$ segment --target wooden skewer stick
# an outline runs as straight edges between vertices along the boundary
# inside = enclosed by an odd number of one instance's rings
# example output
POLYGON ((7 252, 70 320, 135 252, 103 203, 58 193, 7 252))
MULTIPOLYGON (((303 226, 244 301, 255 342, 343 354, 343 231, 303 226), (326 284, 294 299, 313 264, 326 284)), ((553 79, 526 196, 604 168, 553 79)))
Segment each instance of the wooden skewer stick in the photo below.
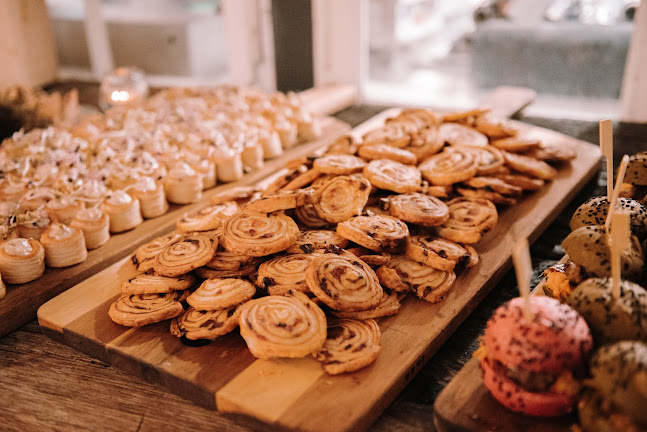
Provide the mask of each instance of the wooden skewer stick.
POLYGON ((629 212, 622 210, 618 210, 613 216, 611 227, 610 245, 611 259, 612 294, 615 299, 620 298, 621 264, 621 259, 622 253, 628 248, 630 241, 630 237, 629 212))
POLYGON ((601 151, 606 160, 607 184, 607 199, 611 201, 612 192, 614 188, 613 175, 613 130, 612 121, 608 119, 604 119, 599 122, 599 135, 601 151))
POLYGON ((524 317, 527 322, 531 322, 534 316, 530 306, 530 282, 532 266, 527 238, 520 238, 514 246, 512 256, 520 295, 524 298, 524 317))
POLYGON ((610 225, 611 223, 612 217, 616 210, 616 205, 622 183, 625 175, 629 157, 628 155, 624 155, 621 162, 618 172, 617 180, 610 200, 608 212, 607 217, 605 221, 605 230, 608 235, 609 232, 610 225))

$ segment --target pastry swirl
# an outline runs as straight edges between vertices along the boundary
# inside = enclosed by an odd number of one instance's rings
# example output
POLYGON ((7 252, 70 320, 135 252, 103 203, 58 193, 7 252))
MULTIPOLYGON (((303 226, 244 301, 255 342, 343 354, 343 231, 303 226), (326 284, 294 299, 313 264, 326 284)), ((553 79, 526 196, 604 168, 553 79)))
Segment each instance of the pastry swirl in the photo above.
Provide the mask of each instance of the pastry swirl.
POLYGON ((54 224, 43 233, 41 237, 40 242, 45 250, 45 261, 48 266, 56 268, 70 266, 84 261, 87 257, 87 251, 82 230, 77 227, 69 227, 65 225, 58 224, 54 224))
POLYGON ((295 209, 295 215, 299 222, 304 225, 311 228, 318 228, 325 227, 331 223, 319 217, 314 205, 305 205, 295 209))
POLYGON ((185 293, 181 292, 171 292, 169 293, 141 294, 124 294, 110 306, 108 313, 111 319, 118 324, 131 327, 137 327, 165 320, 181 315, 184 311, 180 302, 185 293))
POLYGON ((255 257, 243 256, 236 253, 223 250, 217 250, 212 260, 205 266, 213 270, 230 271, 236 271, 247 265, 255 265, 259 259, 255 257))
POLYGON ((214 310, 223 309, 246 302, 252 298, 256 292, 256 288, 250 282, 239 279, 229 278, 224 279, 207 279, 191 294, 187 298, 187 303, 193 307, 200 310, 214 310))
POLYGON ((244 255, 260 257, 285 250, 296 242, 299 230, 295 222, 289 217, 281 213, 268 215, 248 210, 244 210, 224 221, 224 246, 227 250, 244 255))
POLYGON ((273 193, 267 194, 255 200, 250 201, 245 207, 245 209, 262 213, 270 213, 278 211, 291 209, 308 204, 312 204, 314 201, 315 191, 312 187, 307 189, 287 190, 283 190, 273 193))
POLYGON ((0 244, 0 272, 5 283, 13 284, 21 284, 29 282, 38 278, 44 273, 45 266, 45 262, 44 258, 45 252, 43 247, 39 241, 33 239, 15 238, 6 241, 0 244))
POLYGON ((224 335, 234 330, 238 325, 240 310, 239 304, 231 307, 212 311, 199 310, 191 307, 182 314, 171 321, 170 330, 172 334, 178 337, 185 337, 190 340, 207 339, 212 340, 224 335))
POLYGON ((328 154, 347 154, 354 155, 357 150, 357 143, 352 135, 342 135, 333 141, 328 148, 326 152, 328 154))
POLYGON ((120 287, 122 293, 127 294, 145 294, 164 293, 176 291, 182 291, 191 288, 195 282, 195 278, 190 275, 184 275, 176 277, 168 277, 151 274, 140 274, 122 283, 120 287))
POLYGON ((411 132, 402 122, 391 122, 378 129, 375 129, 367 133, 362 137, 365 144, 376 143, 383 143, 395 147, 402 148, 410 144, 411 140, 411 132))
POLYGON ((337 176, 325 181, 318 191, 320 199, 314 206, 314 208, 319 217, 331 223, 336 223, 341 222, 361 213, 368 200, 371 189, 371 185, 369 181, 364 178, 351 176, 337 176))
POLYGON ((181 234, 173 232, 163 236, 161 236, 141 246, 136 250, 132 260, 133 264, 137 265, 137 269, 142 272, 145 272, 153 268, 156 256, 168 246, 180 240, 184 236, 181 234))
POLYGON ((337 225, 337 233, 341 236, 362 246, 374 251, 396 251, 404 249, 405 242, 409 232, 407 225, 399 219, 390 216, 382 215, 375 215, 373 216, 357 216, 346 221, 342 222, 337 225))
MULTIPOLYGON (((397 274, 400 282, 410 291, 414 292, 419 298, 432 303, 441 301, 449 290, 456 278, 455 272, 449 271, 444 271, 433 268, 413 260, 405 256, 395 256, 383 268, 394 270, 397 274)), ((402 291, 402 286, 387 286, 397 291, 402 291)), ((386 282, 380 279, 382 283, 386 282)))
POLYGON ((488 137, 472 128, 456 123, 443 123, 440 127, 440 133, 444 142, 445 142, 453 146, 461 146, 465 145, 487 147, 489 143, 488 137))
POLYGON ((361 320, 375 319, 386 316, 394 315, 399 312, 401 305, 398 299, 397 294, 394 290, 387 294, 388 290, 384 290, 381 301, 375 308, 363 311, 333 311, 334 315, 340 318, 345 318, 361 320))
POLYGON ((419 193, 414 193, 410 194, 402 194, 391 197, 388 202, 388 210, 391 215, 403 221, 425 226, 435 226, 440 225, 446 221, 449 217, 449 210, 446 204, 437 198, 419 193))
POLYGON ((383 291, 378 279, 373 270, 366 264, 352 254, 336 249, 336 253, 326 253, 317 257, 311 262, 306 271, 306 281, 310 290, 321 301, 335 310, 348 311, 366 310, 375 307, 380 303, 383 291))
POLYGON ((181 275, 206 264, 213 258, 217 246, 213 237, 206 234, 196 233, 186 235, 179 240, 169 245, 156 255, 153 268, 157 274, 164 276, 173 277, 181 275))
POLYGON ((519 172, 544 180, 552 180, 557 174, 557 170, 549 165, 545 162, 531 157, 513 153, 505 152, 504 155, 506 165, 519 172))
POLYGON ((177 222, 177 230, 182 233, 205 231, 213 230, 219 228, 227 218, 235 214, 238 210, 238 204, 234 201, 228 201, 220 204, 212 204, 195 211, 187 213, 177 222))
POLYGON ((476 175, 478 168, 478 163, 471 150, 467 149, 463 146, 446 147, 441 153, 432 156, 423 162, 418 167, 424 178, 434 185, 447 185, 466 180, 476 175))
POLYGON ((249 276, 254 274, 257 270, 257 264, 255 263, 241 265, 237 270, 222 270, 214 269, 207 267, 201 267, 196 269, 195 272, 198 276, 204 279, 212 279, 235 278, 239 278, 249 276))
POLYGON ((481 176, 496 173, 504 164, 505 160, 502 152, 496 148, 491 146, 485 147, 473 147, 469 150, 473 155, 477 162, 477 175, 481 176))
POLYGON ((444 146, 444 141, 441 136, 438 126, 429 126, 419 130, 413 137, 410 144, 404 148, 406 150, 414 154, 418 162, 423 160, 441 151, 444 146))
POLYGON ((305 278, 305 272, 311 262, 318 255, 314 254, 292 254, 274 258, 261 264, 258 270, 258 276, 255 284, 259 287, 267 289, 270 295, 285 295, 289 290, 300 291, 306 293, 309 291, 305 278))
POLYGON ((458 243, 465 243, 470 244, 478 242, 484 234, 491 230, 496 224, 498 217, 496 208, 491 201, 482 199, 471 199, 460 197, 453 199, 447 203, 450 217, 446 222, 435 228, 439 236, 458 243))
POLYGON ((359 147, 358 151, 358 155, 363 158, 368 160, 387 159, 401 163, 411 165, 416 163, 417 159, 416 155, 410 151, 380 143, 373 143, 371 144, 366 144, 359 147))
POLYGON ((348 244, 348 240, 331 230, 306 230, 300 232, 297 241, 294 245, 287 249, 288 253, 296 254, 305 253, 311 253, 320 249, 324 249, 329 246, 333 245, 344 249, 348 244))
POLYGON ((267 359, 279 357, 296 358, 304 357, 321 348, 326 340, 326 330, 327 326, 326 317, 322 310, 303 293, 295 292, 285 296, 269 296, 249 301, 243 305, 239 320, 240 332, 252 354, 256 357, 262 359, 267 359))
POLYGON ((434 268, 445 271, 452 271, 458 266, 459 268, 469 266, 471 259, 470 253, 462 246, 454 242, 441 238, 426 236, 411 236, 407 238, 406 247, 406 255, 410 258, 416 261, 434 268))
POLYGON ((329 154, 319 158, 314 161, 313 167, 321 173, 327 174, 346 175, 361 172, 366 164, 364 160, 355 156, 347 154, 329 154))
POLYGON ((406 193, 419 191, 421 187, 421 173, 416 167, 402 164, 402 163, 387 159, 378 159, 368 163, 363 172, 367 179, 376 187, 399 193, 406 193))
POLYGON ((374 319, 362 320, 340 318, 328 322, 327 338, 322 348, 312 355, 321 362, 326 374, 335 375, 356 371, 372 363, 377 357, 381 348, 380 343, 381 335, 379 327, 374 319))

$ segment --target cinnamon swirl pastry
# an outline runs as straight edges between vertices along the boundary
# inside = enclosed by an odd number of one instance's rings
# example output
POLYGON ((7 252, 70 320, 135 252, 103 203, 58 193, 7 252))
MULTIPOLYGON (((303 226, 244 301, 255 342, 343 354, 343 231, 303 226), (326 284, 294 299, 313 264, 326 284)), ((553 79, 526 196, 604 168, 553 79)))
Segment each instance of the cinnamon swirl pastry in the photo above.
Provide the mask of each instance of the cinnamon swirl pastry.
POLYGON ((440 127, 440 133, 445 143, 454 146, 461 146, 465 145, 474 146, 479 146, 484 147, 489 145, 489 141, 487 137, 481 133, 467 126, 456 123, 443 123, 440 127))
POLYGON ((141 212, 143 217, 148 219, 158 217, 166 213, 169 207, 167 202, 163 184, 156 182, 152 177, 143 177, 136 182, 132 187, 131 194, 140 201, 141 212))
POLYGON ((361 172, 366 164, 362 159, 352 155, 344 154, 328 154, 315 160, 313 166, 317 170, 322 173, 327 174, 346 175, 361 172))
POLYGON ((88 250, 96 249, 106 243, 110 237, 109 228, 109 217, 98 208, 87 208, 79 211, 71 222, 70 226, 81 229, 85 240, 85 245, 88 250))
MULTIPOLYGON (((434 303, 442 300, 451 287, 456 277, 455 272, 438 270, 413 260, 405 256, 396 256, 384 266, 384 268, 394 270, 399 278, 400 283, 405 285, 408 289, 416 294, 421 299, 434 303)), ((402 287, 398 285, 388 287, 397 291, 401 291, 402 287)), ((380 279, 381 282, 386 282, 380 279)))
POLYGON ((258 270, 258 276, 256 280, 256 285, 267 290, 272 295, 284 295, 291 290, 309 293, 305 278, 305 271, 317 254, 291 254, 274 258, 261 264, 258 270))
POLYGON ((131 229, 141 224, 143 221, 140 209, 140 204, 138 199, 132 197, 122 190, 110 192, 102 204, 102 211, 108 215, 110 224, 110 233, 120 233, 131 229))
POLYGON ((413 136, 410 144, 404 148, 406 150, 412 153, 416 156, 416 161, 419 162, 441 151, 444 146, 444 141, 441 136, 438 126, 429 126, 417 131, 413 136))
POLYGON ((377 322, 371 319, 367 320, 362 320, 339 318, 328 323, 327 338, 322 348, 313 354, 314 358, 321 362, 326 373, 332 375, 336 375, 355 371, 365 367, 374 362, 380 351, 380 342, 381 334, 377 322))
POLYGON ((221 227, 225 220, 229 217, 235 214, 238 210, 238 204, 234 201, 229 201, 221 204, 213 204, 189 213, 185 213, 183 217, 177 222, 177 230, 182 233, 205 231, 209 231, 221 227))
POLYGON ((110 306, 108 313, 111 319, 116 323, 124 326, 137 327, 169 319, 181 315, 184 311, 181 302, 184 293, 180 291, 165 293, 143 294, 124 294, 110 306))
POLYGON ((262 213, 270 213, 278 211, 291 209, 305 205, 315 203, 315 191, 312 187, 307 189, 287 190, 283 190, 273 193, 267 194, 246 204, 245 209, 262 213))
POLYGON ((326 181, 320 187, 318 191, 319 201, 314 206, 315 211, 320 218, 332 223, 336 223, 341 222, 361 213, 368 200, 371 190, 371 185, 368 180, 354 176, 337 176, 326 181))
POLYGON ((259 262, 259 258, 240 255, 236 253, 223 250, 217 250, 212 260, 205 266, 213 270, 228 271, 237 271, 243 267, 250 265, 254 266, 259 262))
POLYGON ((515 153, 531 151, 531 150, 541 148, 541 141, 534 139, 525 139, 514 136, 500 139, 493 140, 491 144, 495 148, 509 152, 515 153))
POLYGON ((327 149, 326 154, 345 154, 354 155, 356 152, 358 147, 356 141, 352 135, 343 135, 334 140, 327 149))
POLYGON ((122 283, 120 287, 122 293, 127 294, 143 294, 166 293, 176 291, 182 291, 191 288, 195 282, 195 278, 190 275, 184 275, 176 277, 167 277, 151 274, 140 274, 122 283))
POLYGON ((410 151, 380 143, 361 145, 358 150, 358 155, 363 158, 368 160, 387 159, 409 165, 413 165, 416 163, 417 159, 416 155, 410 151))
POLYGON ((211 261, 215 252, 217 245, 213 237, 206 234, 198 233, 188 234, 179 240, 169 245, 156 255, 153 268, 156 273, 163 276, 173 277, 185 274, 192 270, 202 266, 211 261))
POLYGON ((491 146, 485 147, 473 147, 469 150, 477 161, 477 171, 476 175, 482 176, 483 175, 487 175, 495 173, 502 167, 505 161, 503 154, 501 151, 491 146))
POLYGON ((472 152, 465 147, 457 146, 453 147, 449 147, 440 153, 430 157, 417 167, 424 178, 434 185, 448 185, 463 181, 475 176, 478 170, 478 163, 472 152))
POLYGON ((330 222, 319 217, 314 205, 305 205, 295 209, 295 215, 298 221, 302 224, 308 227, 313 228, 319 228, 324 227, 330 225, 330 222))
POLYGON ((416 167, 402 164, 392 160, 386 159, 372 160, 364 169, 364 174, 371 184, 379 188, 393 191, 399 193, 406 193, 419 191, 421 187, 421 173, 416 167))
POLYGON ((382 250, 393 251, 403 250, 409 231, 407 225, 399 219, 390 216, 382 215, 375 215, 373 216, 357 216, 346 221, 342 222, 337 225, 337 233, 341 236, 347 239, 374 251, 380 251, 382 250))
POLYGON ((248 210, 244 210, 224 221, 224 246, 227 250, 244 255, 260 257, 285 250, 294 244, 298 237, 299 230, 295 222, 285 214, 279 213, 268 215, 248 210))
POLYGON ((375 308, 363 311, 334 311, 333 314, 340 318, 345 318, 361 320, 375 319, 377 318, 394 315, 399 312, 401 305, 398 299, 397 293, 393 290, 388 294, 386 289, 383 293, 381 301, 375 308))
POLYGON ((239 279, 231 278, 223 279, 207 279, 191 294, 187 298, 188 304, 199 310, 217 310, 226 308, 243 303, 251 299, 256 294, 256 288, 250 282, 239 279))
POLYGON ((252 354, 257 358, 266 359, 281 357, 294 358, 304 357, 321 348, 326 340, 326 317, 322 310, 304 294, 299 292, 293 292, 286 296, 269 296, 249 301, 242 306, 239 320, 240 332, 252 354))
POLYGON ((178 337, 184 337, 190 340, 208 339, 212 340, 224 335, 234 330, 238 325, 240 310, 239 304, 231 307, 219 310, 209 311, 199 310, 191 307, 180 316, 175 318, 171 321, 170 330, 171 334, 178 337))
POLYGON ((333 245, 344 249, 348 243, 347 239, 339 235, 335 231, 329 230, 306 230, 300 232, 296 243, 285 251, 289 253, 296 254, 304 253, 308 254, 320 249, 324 249, 329 246, 333 245))
POLYGON ((518 133, 518 129, 504 119, 498 119, 491 115, 479 115, 474 122, 474 126, 476 130, 487 136, 492 140, 493 140, 516 136, 518 133))
POLYGON ((177 204, 187 204, 195 202, 201 199, 202 195, 202 189, 203 185, 202 176, 193 169, 187 164, 182 162, 174 165, 168 172, 164 179, 164 189, 169 202, 177 204))
POLYGON ((394 123, 389 123, 382 127, 371 131, 367 133, 362 137, 365 144, 376 143, 382 143, 399 148, 403 148, 410 144, 412 128, 408 128, 399 122, 392 122, 394 123))
POLYGON ((13 284, 21 284, 29 282, 38 278, 44 273, 45 265, 44 256, 45 252, 43 247, 37 240, 22 238, 15 238, 7 240, 0 244, 0 272, 5 283, 13 284))
POLYGON ((350 253, 335 248, 335 252, 329 252, 317 257, 311 262, 306 271, 306 281, 310 290, 321 301, 335 310, 348 311, 366 310, 375 307, 381 302, 383 291, 375 272, 366 264, 350 253))
POLYGON ((145 272, 153 268, 155 257, 170 245, 178 241, 183 238, 183 235, 178 233, 173 232, 164 236, 159 237, 139 247, 135 252, 132 259, 134 265, 136 265, 138 270, 142 272, 145 272))
POLYGON ((54 224, 44 232, 41 237, 40 241, 45 251, 45 260, 48 266, 56 268, 70 266, 84 261, 87 257, 87 251, 83 233, 81 229, 77 227, 71 227, 61 224, 54 224))
POLYGON ((557 174, 557 170, 543 161, 527 156, 506 152, 504 155, 506 165, 514 170, 544 180, 552 180, 557 174))
POLYGON ((251 197, 255 191, 255 188, 252 186, 236 186, 216 193, 210 197, 211 204, 222 204, 228 201, 236 201, 245 200, 251 197))
POLYGON ((453 199, 447 203, 450 217, 445 223, 435 228, 439 236, 458 243, 465 243, 470 244, 478 242, 484 234, 491 230, 496 224, 498 217, 496 208, 492 202, 484 199, 471 199, 461 197, 453 199))
POLYGON ((455 268, 469 267, 471 262, 471 254, 461 245, 445 239, 427 236, 411 236, 407 239, 406 246, 406 256, 416 261, 434 268, 445 271, 454 271, 455 268))
POLYGON ((388 210, 391 215, 403 221, 425 226, 435 226, 443 224, 449 217, 449 210, 446 204, 437 198, 419 193, 407 194, 395 195, 388 200, 388 210))

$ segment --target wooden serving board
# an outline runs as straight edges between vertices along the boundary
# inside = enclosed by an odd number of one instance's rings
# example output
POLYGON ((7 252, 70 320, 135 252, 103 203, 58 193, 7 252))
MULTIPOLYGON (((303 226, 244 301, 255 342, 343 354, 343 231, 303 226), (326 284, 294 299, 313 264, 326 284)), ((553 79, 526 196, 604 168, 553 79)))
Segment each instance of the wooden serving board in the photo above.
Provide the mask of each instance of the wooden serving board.
MULTIPOLYGON (((283 155, 275 159, 266 161, 261 169, 246 175, 239 181, 220 185, 205 191, 200 202, 189 205, 172 205, 166 214, 157 218, 145 220, 141 225, 127 232, 112 235, 106 244, 99 248, 88 252, 88 259, 77 265, 61 269, 46 268, 44 275, 38 279, 22 285, 7 285, 7 295, 0 300, 0 338, 36 317, 36 311, 43 303, 131 253, 136 247, 172 230, 183 213, 205 205, 214 194, 236 186, 253 184, 284 166, 286 160, 308 154, 324 145, 334 138, 349 131, 350 125, 331 117, 323 117, 322 122, 322 136, 315 141, 303 144, 285 151, 283 155)), ((348 87, 331 86, 303 91, 304 105, 308 110, 311 105, 314 113, 325 114, 328 109, 336 110, 345 103, 352 103, 351 91, 348 87)))
MULTIPOLYGON (((127 328, 113 323, 107 315, 110 304, 119 296, 119 283, 136 273, 132 264, 125 258, 45 304, 38 311, 39 324, 47 335, 110 364, 168 389, 199 404, 228 413, 245 414, 272 426, 292 430, 321 431, 363 430, 369 426, 511 267, 511 250, 516 240, 527 236, 533 242, 598 169, 600 153, 597 147, 551 131, 517 123, 524 134, 532 134, 547 141, 557 141, 574 148, 578 157, 569 166, 563 167, 553 182, 501 213, 497 226, 476 246, 480 256, 479 265, 460 275, 446 299, 442 303, 432 304, 409 297, 405 298, 399 314, 381 320, 382 350, 376 362, 363 370, 342 376, 328 377, 314 359, 257 360, 253 357, 238 333, 234 332, 202 347, 188 347, 170 333, 168 321, 139 328, 127 328)), ((357 135, 376 126, 387 116, 398 112, 390 110, 355 129, 357 135)))

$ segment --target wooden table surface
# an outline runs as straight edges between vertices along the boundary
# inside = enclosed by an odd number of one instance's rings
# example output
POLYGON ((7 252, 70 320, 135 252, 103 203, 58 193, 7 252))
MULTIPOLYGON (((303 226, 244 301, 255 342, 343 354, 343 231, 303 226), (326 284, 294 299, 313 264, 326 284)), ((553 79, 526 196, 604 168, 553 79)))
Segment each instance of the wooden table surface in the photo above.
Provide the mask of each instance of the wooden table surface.
MULTIPOLYGON (((166 391, 51 340, 41 333, 36 322, 32 322, 0 339, 0 404, 2 415, 0 430, 5 431, 168 431, 237 431, 264 430, 268 428, 245 418, 228 416, 204 409, 166 391)), ((481 304, 371 427, 371 431, 399 431, 408 432, 433 430, 433 401, 439 392, 470 357, 487 320, 497 306, 516 295, 514 275, 510 272, 499 285, 481 304)), ((602 169, 599 175, 588 185, 531 248, 534 274, 533 287, 544 269, 561 258, 563 251, 559 244, 569 231, 568 223, 575 208, 589 197, 605 192, 605 178, 602 169)), ((647 149, 647 126, 629 125, 615 125, 616 161, 623 152, 630 153, 647 149)), ((589 142, 597 143, 597 124, 577 121, 556 121, 534 118, 521 118, 527 122, 552 129, 589 142)), ((355 125, 381 111, 384 107, 355 106, 338 113, 336 117, 355 125)))

